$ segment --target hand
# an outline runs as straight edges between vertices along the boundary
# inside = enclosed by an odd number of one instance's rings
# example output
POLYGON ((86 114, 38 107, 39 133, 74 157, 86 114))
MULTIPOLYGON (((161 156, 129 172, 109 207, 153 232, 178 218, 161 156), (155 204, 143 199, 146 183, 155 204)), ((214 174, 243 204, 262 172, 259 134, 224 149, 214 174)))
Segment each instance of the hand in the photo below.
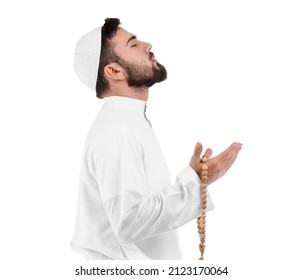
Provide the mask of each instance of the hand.
MULTIPOLYGON (((230 168, 234 162, 240 150, 243 144, 234 142, 233 144, 220 154, 212 158, 212 151, 209 147, 204 154, 208 159, 207 166, 208 164, 208 185, 214 182, 223 176, 230 168)), ((195 171, 201 179, 202 164, 201 155, 203 148, 202 143, 197 143, 195 148, 194 153, 190 161, 190 165, 195 171)))

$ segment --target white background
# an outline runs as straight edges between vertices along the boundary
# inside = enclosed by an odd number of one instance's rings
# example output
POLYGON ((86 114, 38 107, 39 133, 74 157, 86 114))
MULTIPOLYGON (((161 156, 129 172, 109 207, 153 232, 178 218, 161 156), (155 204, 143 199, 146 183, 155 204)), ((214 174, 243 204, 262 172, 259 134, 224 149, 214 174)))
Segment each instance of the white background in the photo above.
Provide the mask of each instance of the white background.
MULTIPOLYGON (((74 221, 80 156, 87 131, 103 102, 77 80, 72 68, 74 45, 80 36, 103 23, 106 17, 119 17, 124 28, 153 45, 153 50, 158 60, 168 69, 168 80, 151 88, 147 114, 152 123, 170 168, 172 180, 188 164, 196 142, 200 141, 218 154, 236 140, 244 145, 234 165, 224 178, 209 187, 216 209, 207 218, 206 264, 211 266, 230 265, 230 279, 262 279, 280 277, 291 279, 302 279, 302 175, 302 151, 303 35, 303 10, 301 1, 272 1, 266 0, 240 1, 162 1, 2 1, 0 5, 0 120, 1 124, 0 167, 0 229, 1 279, 81 279, 74 276, 74 269, 85 262, 68 248, 74 221)), ((199 241, 195 221, 181 228, 181 245, 186 265, 196 265, 199 241)))

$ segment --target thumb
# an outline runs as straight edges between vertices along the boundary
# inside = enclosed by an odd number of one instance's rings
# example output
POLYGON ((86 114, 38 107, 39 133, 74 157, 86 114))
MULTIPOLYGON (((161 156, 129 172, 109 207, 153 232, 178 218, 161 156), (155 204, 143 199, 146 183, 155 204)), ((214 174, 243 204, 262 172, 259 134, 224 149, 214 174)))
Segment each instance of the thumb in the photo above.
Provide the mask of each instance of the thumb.
POLYGON ((202 144, 198 142, 195 147, 194 152, 192 158, 193 161, 199 161, 199 163, 201 159, 201 155, 203 148, 202 144))

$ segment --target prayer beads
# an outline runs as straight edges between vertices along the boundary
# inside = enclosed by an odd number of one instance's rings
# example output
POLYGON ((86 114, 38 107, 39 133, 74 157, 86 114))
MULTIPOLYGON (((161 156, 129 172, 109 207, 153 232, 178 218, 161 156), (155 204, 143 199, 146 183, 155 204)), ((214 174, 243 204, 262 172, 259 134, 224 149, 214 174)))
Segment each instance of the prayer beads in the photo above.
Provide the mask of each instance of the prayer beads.
POLYGON ((206 222, 206 218, 207 198, 207 192, 208 174, 207 169, 208 171, 208 167, 207 163, 208 159, 206 156, 202 156, 202 164, 203 162, 201 175, 202 185, 202 189, 201 193, 202 197, 201 196, 202 206, 202 210, 201 214, 197 219, 197 226, 200 239, 199 249, 200 251, 201 256, 200 256, 199 260, 204 260, 205 242, 206 222))

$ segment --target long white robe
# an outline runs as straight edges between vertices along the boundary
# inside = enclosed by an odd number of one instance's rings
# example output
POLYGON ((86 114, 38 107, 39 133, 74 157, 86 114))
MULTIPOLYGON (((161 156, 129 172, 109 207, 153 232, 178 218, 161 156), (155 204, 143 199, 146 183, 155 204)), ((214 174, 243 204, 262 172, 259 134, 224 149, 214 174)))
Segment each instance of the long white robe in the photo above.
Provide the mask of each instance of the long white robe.
MULTIPOLYGON (((135 259, 139 260, 148 259, 182 259, 179 245, 177 229, 186 223, 196 218, 201 213, 201 182, 198 176, 190 166, 185 167, 177 177, 175 183, 171 183, 168 169, 159 145, 151 127, 145 116, 146 102, 130 98, 113 96, 106 98, 102 107, 96 119, 89 130, 83 152, 79 179, 78 200, 75 228, 71 242, 71 246, 73 250, 84 255, 85 259, 135 259)), ((213 204, 208 193, 208 210, 213 209, 213 204)))

